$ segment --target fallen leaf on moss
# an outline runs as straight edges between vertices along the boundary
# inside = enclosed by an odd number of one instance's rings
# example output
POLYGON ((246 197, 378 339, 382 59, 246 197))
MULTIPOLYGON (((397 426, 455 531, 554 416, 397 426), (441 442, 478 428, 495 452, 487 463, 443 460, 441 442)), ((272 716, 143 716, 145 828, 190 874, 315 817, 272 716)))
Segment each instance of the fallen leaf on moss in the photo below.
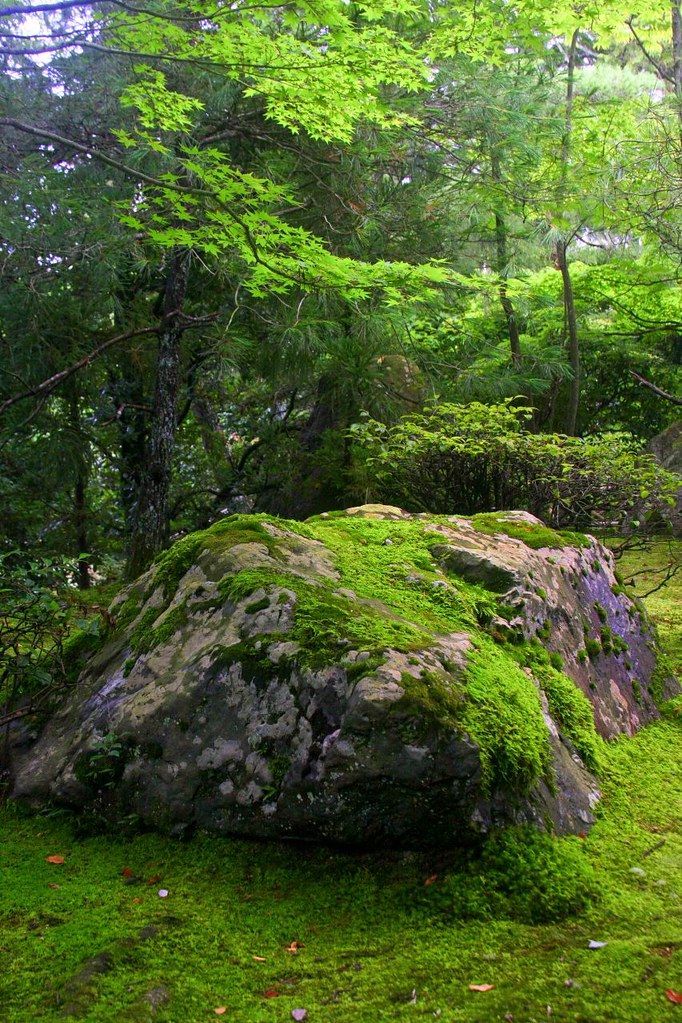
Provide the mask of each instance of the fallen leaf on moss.
POLYGON ((147 880, 147 884, 151 886, 156 884, 161 880, 161 876, 159 875, 154 875, 147 880))
POLYGON ((134 876, 133 870, 129 867, 124 867, 121 872, 122 876, 125 878, 130 878, 134 876))
POLYGON ((469 990, 479 992, 486 992, 494 989, 494 985, 490 984, 469 984, 469 990))
POLYGON ((300 942, 295 940, 290 943, 290 945, 286 947, 286 951, 292 954, 297 954, 300 949, 305 946, 300 942))
POLYGON ((268 988, 263 993, 263 997, 268 998, 272 998, 279 997, 280 993, 277 988, 268 988))
POLYGON ((253 955, 252 959, 257 962, 264 962, 266 961, 265 957, 253 955))
POLYGON ((45 862, 56 865, 61 865, 65 863, 65 857, 60 854, 56 854, 52 855, 45 856, 45 862))
POLYGON ((49 883, 48 886, 50 888, 56 890, 60 889, 61 887, 59 884, 55 883, 49 883))
POLYGON ((674 1004, 682 1004, 682 992, 679 992, 672 989, 666 989, 665 994, 667 999, 674 1004))
POLYGON ((225 1014, 227 1010, 227 1006, 220 1006, 213 1009, 214 1013, 215 1014, 219 1016, 225 1014))
POLYGON ((425 879, 424 884, 425 886, 429 886, 433 884, 437 881, 438 877, 438 875, 437 874, 433 874, 425 879))

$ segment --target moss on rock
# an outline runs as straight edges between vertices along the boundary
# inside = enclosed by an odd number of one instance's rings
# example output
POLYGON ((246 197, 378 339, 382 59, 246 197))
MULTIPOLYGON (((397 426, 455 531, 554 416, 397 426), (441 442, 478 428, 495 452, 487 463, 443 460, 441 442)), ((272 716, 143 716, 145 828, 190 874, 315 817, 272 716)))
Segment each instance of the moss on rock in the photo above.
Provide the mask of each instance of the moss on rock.
POLYGON ((503 534, 522 541, 529 547, 535 550, 546 548, 557 549, 568 547, 587 548, 591 542, 589 537, 584 534, 573 531, 558 531, 539 523, 520 521, 505 517, 505 512, 480 513, 473 516, 471 521, 477 530, 490 535, 503 534))
MULTIPOLYGON (((640 693, 615 655, 625 642, 618 634, 627 618, 627 600, 612 593, 608 561, 583 584, 581 570, 600 548, 563 550, 571 539, 524 518, 487 517, 477 524, 459 517, 408 515, 398 509, 366 508, 295 523, 266 516, 232 516, 177 543, 119 598, 116 633, 84 670, 78 697, 61 720, 55 745, 46 737, 40 769, 23 773, 21 784, 31 794, 41 785, 59 796, 68 769, 105 725, 141 748, 151 734, 164 746, 161 765, 141 752, 117 784, 126 789, 120 797, 156 826, 171 826, 174 815, 199 827, 265 836, 455 844, 501 823, 530 821, 540 826, 582 831, 590 818, 596 783, 571 754, 577 753, 589 770, 601 762, 590 700, 578 688, 594 693, 607 736, 656 711, 645 682, 655 653, 643 620, 629 628, 641 638, 630 651, 643 679, 640 693), (485 562, 504 575, 500 593, 481 583, 467 565, 485 562), (601 639, 591 638, 589 619, 601 629, 601 639)), ((79 797, 66 786, 64 800, 79 797)))

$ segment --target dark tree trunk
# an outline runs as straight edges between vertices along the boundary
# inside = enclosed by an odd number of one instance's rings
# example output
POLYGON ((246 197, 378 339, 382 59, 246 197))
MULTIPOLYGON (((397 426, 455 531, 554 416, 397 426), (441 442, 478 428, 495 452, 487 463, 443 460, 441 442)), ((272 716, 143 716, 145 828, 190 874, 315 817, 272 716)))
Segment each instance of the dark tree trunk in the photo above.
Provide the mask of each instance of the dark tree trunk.
POLYGON ((177 424, 177 410, 180 381, 181 341, 183 332, 179 314, 185 298, 189 273, 189 254, 183 250, 175 250, 170 257, 162 303, 162 317, 159 332, 155 393, 149 423, 148 441, 145 462, 133 524, 127 570, 128 577, 133 578, 145 570, 167 542, 169 528, 168 507, 177 424))
POLYGON ((671 6, 672 24, 672 45, 674 89, 678 107, 678 116, 682 121, 682 15, 679 0, 674 0, 671 6))
POLYGON ((576 433, 580 397, 581 377, 581 369, 580 350, 576 310, 571 278, 567 258, 566 246, 564 242, 559 242, 555 248, 554 257, 556 268, 561 272, 562 282, 568 359, 572 374, 568 398, 564 429, 567 434, 572 435, 576 433))
MULTIPOLYGON (((567 256, 568 240, 562 237, 555 245, 554 254, 554 262, 557 269, 561 273, 567 350, 572 376, 570 384, 564 427, 566 433, 573 436, 576 432, 580 397, 580 351, 577 319, 572 284, 567 256)), ((579 33, 577 29, 573 34, 568 59, 564 138, 562 148, 562 173, 561 196, 562 202, 565 196, 568 165, 570 156, 577 46, 579 33)))
POLYGON ((69 398, 69 422, 78 444, 75 480, 73 494, 73 524, 75 544, 78 553, 77 570, 76 575, 78 588, 82 590, 90 588, 91 583, 90 565, 87 559, 79 556, 87 552, 89 543, 88 534, 88 522, 87 491, 89 471, 88 458, 85 450, 87 443, 83 435, 78 395, 72 392, 69 398))
POLYGON ((120 497, 124 520, 124 534, 128 541, 133 532, 137 503, 140 498, 146 450, 147 416, 148 412, 145 408, 145 392, 140 376, 135 367, 124 364, 121 368, 121 376, 111 383, 112 397, 116 407, 119 436, 119 479, 120 497))
MULTIPOLYGON (((74 491, 75 528, 76 536, 76 543, 79 553, 86 553, 88 545, 87 518, 87 482, 85 473, 78 470, 74 491)), ((90 566, 86 558, 78 558, 77 577, 78 588, 82 590, 90 588, 91 583, 90 566)))
MULTIPOLYGON (((515 310, 512 302, 508 296, 506 282, 508 258, 506 221, 502 213, 496 209, 495 216, 495 232, 497 259, 497 271, 500 276, 499 298, 506 320, 510 344, 512 363, 516 370, 520 370, 522 359, 518 323, 515 310)), ((491 177, 497 186, 502 182, 499 155, 494 149, 491 156, 491 177)))

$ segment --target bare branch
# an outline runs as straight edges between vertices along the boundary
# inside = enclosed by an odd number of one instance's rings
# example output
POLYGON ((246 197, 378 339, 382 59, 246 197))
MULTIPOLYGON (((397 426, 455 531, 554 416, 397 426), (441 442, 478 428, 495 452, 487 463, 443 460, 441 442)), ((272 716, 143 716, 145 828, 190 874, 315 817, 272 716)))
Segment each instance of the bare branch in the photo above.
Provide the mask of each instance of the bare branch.
POLYGON ((642 40, 639 36, 634 27, 634 16, 630 16, 626 22, 640 50, 647 60, 655 69, 660 77, 671 84, 674 84, 674 79, 672 75, 666 71, 664 67, 649 53, 642 40))
POLYGON ((31 397, 43 397, 50 393, 65 381, 116 344, 135 337, 157 333, 160 328, 157 326, 138 329, 119 334, 104 341, 85 356, 65 369, 51 376, 37 385, 7 399, 0 404, 0 415, 19 402, 31 397))
POLYGON ((649 381, 634 370, 630 370, 630 374, 639 384, 648 388, 658 396, 677 405, 682 406, 682 398, 672 394, 666 391, 649 381))

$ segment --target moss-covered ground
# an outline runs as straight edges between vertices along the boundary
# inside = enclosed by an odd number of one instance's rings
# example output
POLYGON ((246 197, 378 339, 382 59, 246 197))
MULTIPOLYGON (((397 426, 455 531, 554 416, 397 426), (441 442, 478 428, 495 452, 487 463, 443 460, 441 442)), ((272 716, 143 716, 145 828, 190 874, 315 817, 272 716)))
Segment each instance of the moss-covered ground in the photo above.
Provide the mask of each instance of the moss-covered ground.
MULTIPOLYGON (((26 817, 10 806, 0 812, 0 1018, 11 1023, 51 1023, 70 1018, 102 1023, 150 1021, 189 1023, 220 1018, 261 1023, 290 1020, 293 1008, 306 1008, 309 1023, 439 1019, 448 1023, 551 1020, 578 1023, 656 1023, 674 1019, 682 1010, 667 999, 666 989, 682 989, 682 718, 671 707, 664 718, 635 737, 606 745, 600 820, 587 837, 542 844, 529 853, 520 834, 480 860, 466 863, 406 854, 351 855, 336 851, 198 837, 185 845, 156 835, 76 837, 68 822, 56 817, 26 817), (557 923, 527 922, 589 899, 586 909, 557 923), (493 984, 489 991, 469 991, 469 984, 493 984), (45 862, 53 855, 64 856, 63 865, 45 862), (590 951, 590 940, 607 944, 590 951)), ((675 654, 676 582, 649 601, 671 655, 675 654)), ((639 554, 640 568, 654 564, 639 554)))

